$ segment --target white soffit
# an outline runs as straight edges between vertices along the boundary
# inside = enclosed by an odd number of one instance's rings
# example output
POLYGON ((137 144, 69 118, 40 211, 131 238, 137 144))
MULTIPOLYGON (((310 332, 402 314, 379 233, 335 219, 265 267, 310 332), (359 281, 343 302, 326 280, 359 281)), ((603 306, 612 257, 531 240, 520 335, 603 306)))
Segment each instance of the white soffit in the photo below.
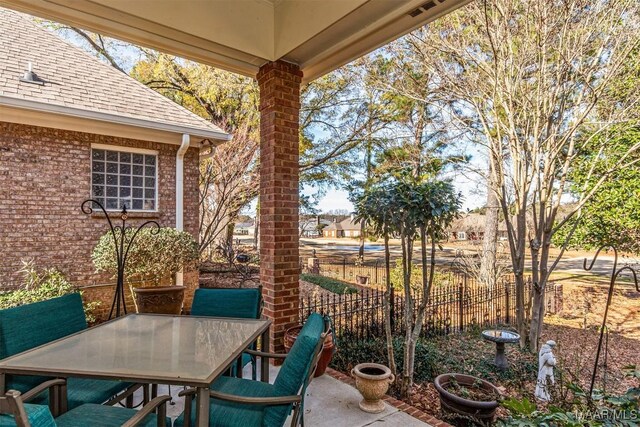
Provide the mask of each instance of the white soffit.
POLYGON ((281 59, 301 65, 305 82, 319 77, 465 4, 471 0, 212 0, 0 0, 0 5, 63 23, 76 26, 227 70, 254 77, 260 66, 269 61, 281 59))

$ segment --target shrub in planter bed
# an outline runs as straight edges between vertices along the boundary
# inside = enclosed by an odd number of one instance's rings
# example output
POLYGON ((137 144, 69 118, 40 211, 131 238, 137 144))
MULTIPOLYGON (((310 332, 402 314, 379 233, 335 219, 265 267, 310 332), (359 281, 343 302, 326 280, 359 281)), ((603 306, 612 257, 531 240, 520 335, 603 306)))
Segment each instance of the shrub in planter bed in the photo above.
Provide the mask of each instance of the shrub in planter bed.
MULTIPOLYGON (((80 291, 66 279, 63 273, 54 268, 37 269, 33 260, 23 261, 23 266, 20 272, 23 277, 23 285, 18 289, 0 294, 0 309, 4 309, 33 303, 47 300, 80 291)), ((89 323, 95 322, 95 318, 92 313, 95 308, 100 305, 100 302, 85 302, 84 307, 86 318, 89 323)))
MULTIPOLYGON (((357 339, 353 334, 345 333, 340 335, 337 339, 340 351, 335 354, 330 365, 336 370, 347 373, 351 371, 357 364, 371 362, 385 365, 388 363, 386 353, 386 343, 384 338, 374 338, 366 340, 357 339)), ((430 343, 424 340, 419 340, 416 346, 415 367, 415 382, 430 381, 436 374, 438 369, 437 362, 437 352, 434 346, 430 343)), ((402 337, 397 337, 393 342, 398 372, 402 370, 404 344, 402 337)))

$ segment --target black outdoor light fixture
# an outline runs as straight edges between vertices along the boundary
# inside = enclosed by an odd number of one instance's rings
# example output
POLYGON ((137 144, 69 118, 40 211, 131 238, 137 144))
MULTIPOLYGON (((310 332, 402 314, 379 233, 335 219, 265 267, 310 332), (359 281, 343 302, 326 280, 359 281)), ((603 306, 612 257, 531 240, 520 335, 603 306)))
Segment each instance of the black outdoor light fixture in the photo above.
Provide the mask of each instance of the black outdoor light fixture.
POLYGON ((114 226, 109 215, 101 203, 94 199, 87 199, 82 203, 81 208, 83 213, 89 215, 93 214, 96 205, 102 212, 107 221, 114 245, 117 265, 117 281, 113 301, 109 315, 109 319, 113 318, 115 308, 115 317, 121 316, 121 306, 124 314, 127 314, 124 292, 124 273, 129 250, 139 231, 146 226, 150 226, 154 227, 150 233, 157 234, 161 228, 156 221, 151 220, 143 223, 135 229, 129 241, 125 243, 125 238, 128 231, 134 230, 133 226, 126 226, 128 215, 126 204, 123 204, 122 210, 119 215, 122 224, 114 226))

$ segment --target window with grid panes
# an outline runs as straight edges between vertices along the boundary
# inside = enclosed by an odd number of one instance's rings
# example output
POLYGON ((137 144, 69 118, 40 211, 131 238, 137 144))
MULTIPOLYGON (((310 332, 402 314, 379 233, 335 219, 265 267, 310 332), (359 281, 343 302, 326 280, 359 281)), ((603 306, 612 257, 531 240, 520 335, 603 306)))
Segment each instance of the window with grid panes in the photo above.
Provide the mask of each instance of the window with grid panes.
POLYGON ((155 211, 157 207, 157 154, 152 154, 96 148, 92 148, 92 198, 98 201, 108 210, 121 210, 124 205, 128 210, 147 211, 155 211))

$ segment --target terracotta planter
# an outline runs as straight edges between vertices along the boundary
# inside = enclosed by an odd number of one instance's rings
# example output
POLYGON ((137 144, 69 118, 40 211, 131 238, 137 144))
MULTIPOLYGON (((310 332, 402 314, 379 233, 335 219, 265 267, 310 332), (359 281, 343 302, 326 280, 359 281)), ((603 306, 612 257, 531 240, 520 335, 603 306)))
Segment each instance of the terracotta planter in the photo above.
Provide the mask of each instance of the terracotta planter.
POLYGON ((181 314, 185 290, 185 286, 168 286, 164 287, 157 287, 135 288, 133 289, 135 296, 137 312, 142 313, 171 314, 177 315, 181 314))
POLYGON ((364 276, 356 275, 356 283, 359 285, 365 286, 369 284, 369 278, 368 276, 364 276))
POLYGON ((449 373, 438 376, 435 380, 434 384, 440 396, 441 408, 444 413, 448 413, 455 416, 460 416, 466 419, 475 419, 485 424, 491 423, 494 417, 499 404, 495 397, 501 395, 494 385, 482 379, 464 374, 449 373), (450 390, 456 382, 459 386, 475 389, 476 393, 486 393, 487 400, 482 400, 462 397, 450 390))
POLYGON ((390 384, 396 379, 389 368, 383 365, 372 363, 364 363, 356 365, 352 370, 351 373, 355 380, 357 389, 364 398, 359 404, 360 409, 369 413, 379 413, 384 411, 385 407, 384 403, 381 399, 386 393, 390 384))
MULTIPOLYGON (((324 374, 336 350, 334 341, 333 340, 333 336, 330 331, 325 340, 317 366, 313 377, 316 378, 324 374)), ((286 330, 284 338, 284 346, 287 353, 289 352, 303 326, 296 326, 286 330)))

